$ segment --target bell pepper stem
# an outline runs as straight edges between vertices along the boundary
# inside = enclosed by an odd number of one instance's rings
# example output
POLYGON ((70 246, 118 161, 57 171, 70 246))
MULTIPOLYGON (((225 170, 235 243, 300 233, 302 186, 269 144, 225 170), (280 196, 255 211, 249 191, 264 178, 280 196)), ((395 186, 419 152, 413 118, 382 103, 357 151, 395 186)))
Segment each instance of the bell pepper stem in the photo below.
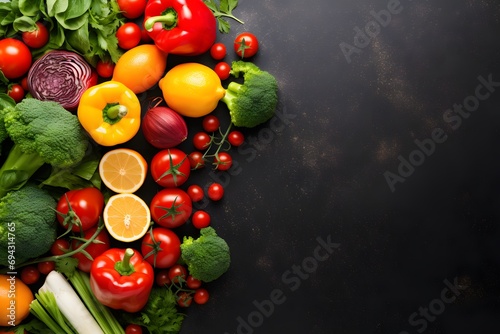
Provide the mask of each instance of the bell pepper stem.
POLYGON ((123 118, 127 114, 128 110, 126 106, 118 104, 110 107, 107 110, 107 116, 111 119, 123 118))
POLYGON ((174 27, 176 25, 177 21, 177 14, 173 8, 170 8, 161 14, 163 15, 149 17, 144 23, 144 27, 147 31, 151 32, 152 31, 154 26, 157 22, 162 23, 163 27, 166 29, 170 29, 174 27))
POLYGON ((134 254, 134 250, 128 247, 125 251, 124 256, 122 260, 115 263, 115 269, 120 275, 124 276, 128 276, 132 274, 135 271, 133 266, 130 262, 130 260, 134 254))

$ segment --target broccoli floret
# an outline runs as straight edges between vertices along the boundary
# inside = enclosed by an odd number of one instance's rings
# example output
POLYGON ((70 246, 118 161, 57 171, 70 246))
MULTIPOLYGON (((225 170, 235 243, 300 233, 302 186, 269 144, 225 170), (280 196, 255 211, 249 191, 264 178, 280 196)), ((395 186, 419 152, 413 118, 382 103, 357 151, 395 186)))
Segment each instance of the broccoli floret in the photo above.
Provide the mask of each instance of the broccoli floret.
POLYGON ((56 201, 44 190, 30 183, 26 183, 21 189, 11 191, 0 199, 0 248, 6 251, 0 252, 0 265, 7 266, 9 263, 8 258, 10 254, 17 265, 29 259, 37 257, 47 252, 57 238, 56 201))
POLYGON ((42 101, 31 98, 26 98, 14 107, 8 107, 3 110, 5 127, 10 138, 14 143, 3 165, 0 169, 0 198, 9 191, 21 187, 45 163, 55 167, 63 168, 75 165, 83 159, 89 143, 87 135, 81 126, 76 115, 72 114, 55 101, 42 101))
POLYGON ((228 270, 230 265, 230 252, 229 247, 225 240, 216 234, 215 228, 210 227, 200 229, 200 237, 196 239, 190 236, 188 237, 185 236, 181 245, 181 254, 183 261, 187 264, 189 273, 194 277, 205 282, 209 282, 218 278, 228 270))
MULTIPOLYGON (((15 102, 11 97, 4 93, 1 93, 0 96, 0 144, 9 137, 4 123, 4 110, 9 107, 14 107, 16 103, 15 102)), ((0 145, 0 156, 2 147, 0 145)))
POLYGON ((231 70, 231 74, 238 78, 241 72, 243 75, 243 85, 234 81, 229 84, 226 90, 225 96, 220 100, 228 106, 232 123, 236 126, 252 128, 273 118, 278 100, 277 91, 278 93, 278 86, 276 78, 268 72, 262 70, 253 63, 239 60, 232 63, 231 70))

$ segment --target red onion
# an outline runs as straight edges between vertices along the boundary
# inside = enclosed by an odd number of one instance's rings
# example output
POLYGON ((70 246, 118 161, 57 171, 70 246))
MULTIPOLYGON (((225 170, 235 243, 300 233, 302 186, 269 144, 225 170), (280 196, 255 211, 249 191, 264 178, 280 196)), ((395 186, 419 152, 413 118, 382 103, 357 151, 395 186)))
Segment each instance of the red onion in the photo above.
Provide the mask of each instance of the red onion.
POLYGON ((86 90, 97 83, 97 74, 89 64, 79 54, 69 51, 55 50, 47 53, 34 62, 28 73, 27 81, 30 93, 35 98, 41 100, 48 100, 58 102, 66 109, 71 111, 76 110, 82 94, 86 90))
POLYGON ((148 110, 143 118, 141 123, 143 135, 150 144, 157 148, 164 149, 175 147, 184 141, 187 137, 188 131, 186 123, 183 117, 173 110, 167 107, 160 107, 152 107, 148 110))

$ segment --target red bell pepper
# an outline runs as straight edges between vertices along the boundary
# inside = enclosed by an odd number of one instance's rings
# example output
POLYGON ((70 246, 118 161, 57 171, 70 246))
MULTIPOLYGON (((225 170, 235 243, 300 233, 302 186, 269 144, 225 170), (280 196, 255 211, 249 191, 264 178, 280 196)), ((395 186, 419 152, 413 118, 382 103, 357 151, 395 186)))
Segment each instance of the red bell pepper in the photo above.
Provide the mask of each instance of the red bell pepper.
POLYGON ((144 27, 159 49, 168 54, 173 54, 189 56, 199 55, 209 50, 216 40, 217 28, 217 23, 214 14, 205 4, 202 0, 149 0, 145 9, 144 20, 144 27))
POLYGON ((147 302, 154 282, 154 272, 153 268, 149 263, 145 261, 140 253, 130 248, 125 249, 113 248, 106 251, 94 259, 90 274, 90 285, 93 292, 98 301, 104 305, 114 309, 120 309, 129 312, 136 312, 142 309, 147 302))

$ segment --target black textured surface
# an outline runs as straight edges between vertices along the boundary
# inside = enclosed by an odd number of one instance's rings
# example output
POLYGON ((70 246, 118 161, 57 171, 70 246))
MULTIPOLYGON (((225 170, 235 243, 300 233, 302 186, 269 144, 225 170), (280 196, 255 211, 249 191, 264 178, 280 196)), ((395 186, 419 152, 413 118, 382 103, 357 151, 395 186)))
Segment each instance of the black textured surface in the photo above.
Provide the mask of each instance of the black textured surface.
MULTIPOLYGON (((276 76, 280 83, 279 119, 246 132, 247 142, 234 157, 240 167, 224 178, 227 193, 223 201, 206 208, 213 214, 213 224, 233 249, 231 271, 208 286, 212 296, 208 305, 190 308, 181 333, 355 333, 499 333, 500 290, 499 169, 500 42, 500 2, 493 0, 412 0, 323 0, 299 1, 241 0, 235 13, 246 25, 233 24, 230 34, 219 38, 229 46, 237 32, 249 30, 261 38, 261 50, 253 62, 276 76), (357 40, 358 50, 346 58, 340 46, 355 45, 356 28, 379 34, 368 41, 357 40), (449 114, 448 109, 467 102, 473 112, 449 114), (389 172, 402 178, 391 187, 384 176, 389 172), (419 165, 413 168, 399 167, 403 158, 419 165), (320 241, 330 243, 331 254, 319 249, 320 241), (425 144, 427 152, 418 153, 417 141, 425 144), (372 12, 377 12, 381 23, 376 26, 372 12), (392 9, 391 18, 382 15, 392 9), (486 87, 484 80, 496 83, 486 87)), ((223 176, 203 174, 200 182, 223 176)), ((224 116, 224 107, 216 112, 224 116)))

